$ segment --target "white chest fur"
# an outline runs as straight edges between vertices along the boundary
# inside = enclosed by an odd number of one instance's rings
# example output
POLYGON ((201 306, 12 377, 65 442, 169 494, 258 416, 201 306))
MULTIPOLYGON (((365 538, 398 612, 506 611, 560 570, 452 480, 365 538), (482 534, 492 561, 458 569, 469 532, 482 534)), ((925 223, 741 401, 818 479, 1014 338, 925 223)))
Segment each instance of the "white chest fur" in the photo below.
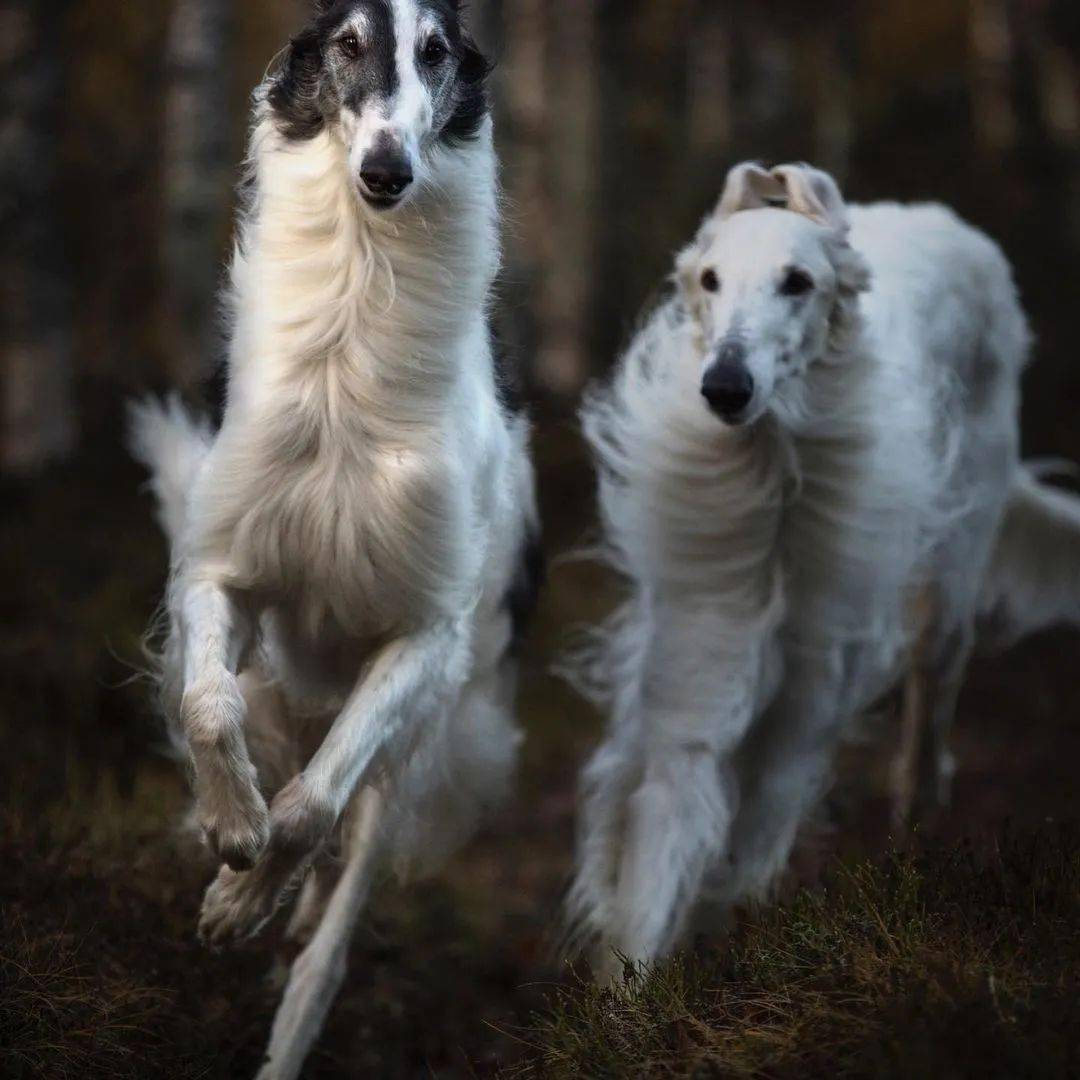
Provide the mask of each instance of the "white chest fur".
POLYGON ((478 331, 497 262, 494 168, 489 129, 470 147, 446 152, 431 166, 437 185, 388 219, 366 216, 332 130, 298 146, 282 146, 271 124, 257 125, 252 145, 258 192, 243 224, 232 272, 233 327, 228 409, 202 490, 198 545, 224 563, 230 581, 286 614, 288 622, 310 639, 319 635, 329 620, 349 637, 381 637, 434 612, 460 610, 475 586, 471 503, 475 462, 462 453, 450 417, 466 382, 480 365, 491 382, 486 340, 478 331))

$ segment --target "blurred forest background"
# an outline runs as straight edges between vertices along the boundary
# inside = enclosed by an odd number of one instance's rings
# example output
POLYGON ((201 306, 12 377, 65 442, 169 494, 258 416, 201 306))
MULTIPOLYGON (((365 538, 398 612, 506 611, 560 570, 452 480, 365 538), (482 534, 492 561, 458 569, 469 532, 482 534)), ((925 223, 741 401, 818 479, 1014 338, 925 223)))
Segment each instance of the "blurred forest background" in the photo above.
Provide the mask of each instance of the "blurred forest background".
MULTIPOLYGON (((214 299, 230 237, 234 178, 244 147, 250 92, 306 13, 307 0, 0 0, 0 735, 0 930, 0 1075, 33 1076, 146 1075, 151 1060, 175 1077, 243 1073, 259 1053, 272 1000, 255 989, 267 957, 212 958, 191 943, 204 864, 187 870, 172 828, 185 804, 183 776, 158 754, 145 685, 135 677, 140 634, 161 592, 167 557, 121 440, 123 400, 171 384, 195 392, 222 349, 214 299), (2 1010, 49 991, 67 1002, 35 1021, 2 1010)), ((497 62, 493 85, 507 210, 499 324, 530 390, 549 554, 577 544, 592 526, 591 476, 571 421, 581 387, 609 368, 638 310, 719 190, 726 168, 744 158, 811 161, 835 173, 850 199, 941 199, 999 239, 1012 261, 1040 343, 1024 392, 1025 452, 1080 460, 1080 369, 1075 330, 1080 264, 1080 2, 1066 0, 471 0, 470 18, 479 42, 497 62)), ((587 567, 556 564, 527 662, 523 710, 529 734, 521 798, 439 885, 377 910, 354 959, 355 973, 310 1075, 484 1075, 522 1051, 510 1032, 538 999, 527 983, 549 971, 545 942, 570 865, 573 775, 596 733, 598 720, 545 672, 566 625, 604 611, 612 585, 587 567)), ((1076 635, 1052 634, 974 673, 960 710, 957 803, 944 832, 959 837, 1003 822, 1077 818, 1076 635)), ((843 850, 883 843, 881 815, 839 809, 843 850)), ((859 807, 874 806, 879 764, 853 767, 862 783, 859 807)))

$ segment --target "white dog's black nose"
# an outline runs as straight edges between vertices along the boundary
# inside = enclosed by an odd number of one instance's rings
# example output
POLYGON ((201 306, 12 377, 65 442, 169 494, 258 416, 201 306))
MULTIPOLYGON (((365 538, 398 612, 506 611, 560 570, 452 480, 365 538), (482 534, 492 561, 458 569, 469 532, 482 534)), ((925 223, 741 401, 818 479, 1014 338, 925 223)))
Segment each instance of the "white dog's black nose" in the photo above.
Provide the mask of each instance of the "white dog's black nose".
POLYGON ((754 391, 754 381, 745 364, 745 349, 740 343, 731 342, 721 347, 717 359, 705 372, 700 390, 711 409, 723 419, 729 421, 737 420, 751 402, 754 391))
POLYGON ((400 149, 386 144, 379 144, 364 157, 360 171, 360 176, 367 193, 376 200, 395 201, 413 181, 413 173, 411 164, 408 158, 400 149))

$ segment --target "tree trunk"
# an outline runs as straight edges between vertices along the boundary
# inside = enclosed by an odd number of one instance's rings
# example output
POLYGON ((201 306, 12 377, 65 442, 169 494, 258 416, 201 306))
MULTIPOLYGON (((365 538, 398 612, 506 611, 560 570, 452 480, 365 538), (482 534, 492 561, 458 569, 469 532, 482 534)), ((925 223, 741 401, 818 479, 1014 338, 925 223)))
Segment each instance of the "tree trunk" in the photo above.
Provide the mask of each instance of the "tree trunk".
POLYGON ((985 153, 993 156, 1012 149, 1017 141, 1017 118, 1013 98, 1013 71, 1015 56, 1015 45, 1009 21, 1007 0, 970 0, 971 91, 974 125, 978 144, 985 153))
POLYGON ((545 179, 545 151, 548 118, 545 72, 546 51, 545 0, 503 0, 500 24, 502 47, 495 73, 497 114, 506 120, 499 137, 508 210, 504 217, 503 236, 506 269, 501 281, 505 317, 497 323, 500 339, 522 369, 531 365, 540 348, 545 332, 536 302, 538 284, 550 258, 549 223, 551 211, 545 179))
POLYGON ((171 362, 173 381, 182 386, 196 382, 208 374, 218 347, 216 300, 223 244, 227 228, 232 172, 230 138, 232 129, 224 112, 230 89, 226 52, 232 13, 231 0, 174 0, 167 45, 167 88, 164 159, 165 204, 164 269, 166 319, 173 350, 171 362))
POLYGON ((548 21, 547 95, 551 114, 560 121, 547 127, 545 180, 553 213, 546 215, 548 257, 542 271, 537 304, 543 333, 535 363, 537 381, 545 390, 567 397, 577 396, 591 373, 589 350, 594 280, 596 203, 598 176, 598 93, 595 52, 596 42, 594 5, 580 0, 549 0, 548 21))
POLYGON ((9 0, 0 10, 0 268, 0 311, 2 315, 2 431, 0 435, 0 469, 12 475, 30 475, 71 453, 75 437, 72 399, 71 324, 68 253, 64 252, 56 188, 58 167, 56 147, 62 88, 61 36, 66 3, 35 0, 9 0))

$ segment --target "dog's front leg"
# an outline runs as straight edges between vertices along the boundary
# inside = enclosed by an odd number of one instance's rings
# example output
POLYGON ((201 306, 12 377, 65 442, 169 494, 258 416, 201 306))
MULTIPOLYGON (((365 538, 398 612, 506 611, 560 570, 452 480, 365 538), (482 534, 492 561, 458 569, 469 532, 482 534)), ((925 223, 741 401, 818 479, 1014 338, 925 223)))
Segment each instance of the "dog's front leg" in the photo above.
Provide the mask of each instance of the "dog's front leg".
POLYGON ((464 620, 444 620, 428 628, 385 645, 371 663, 307 767, 278 793, 271 807, 271 838, 265 855, 250 872, 238 874, 224 868, 206 892, 199 931, 206 943, 217 945, 242 940, 257 933, 274 912, 284 892, 312 860, 378 755, 395 770, 409 751, 423 721, 451 704, 464 683, 468 670, 469 642, 464 620))
POLYGON ((256 784, 256 774, 247 750, 244 733, 246 708, 238 677, 241 663, 253 640, 253 619, 223 587, 210 580, 195 580, 178 585, 174 605, 183 639, 183 690, 180 706, 181 721, 195 769, 196 815, 212 849, 230 867, 237 870, 253 865, 270 836, 267 806, 256 784))

